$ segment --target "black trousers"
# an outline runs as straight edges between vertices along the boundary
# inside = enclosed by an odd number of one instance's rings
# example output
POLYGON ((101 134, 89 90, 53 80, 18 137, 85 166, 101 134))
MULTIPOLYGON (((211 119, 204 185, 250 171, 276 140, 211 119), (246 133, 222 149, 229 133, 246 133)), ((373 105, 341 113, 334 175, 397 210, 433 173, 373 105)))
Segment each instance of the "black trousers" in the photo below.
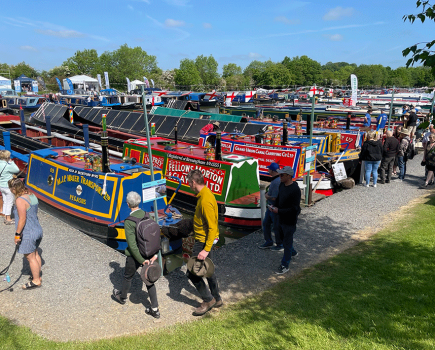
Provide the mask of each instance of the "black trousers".
MULTIPOLYGON (((127 294, 129 291, 131 286, 132 280, 138 268, 143 265, 138 262, 131 256, 127 256, 125 268, 124 273, 124 277, 121 290, 121 298, 127 298, 127 294)), ((154 283, 150 286, 146 285, 152 308, 158 308, 157 292, 154 283)))
MULTIPOLYGON (((205 283, 204 279, 193 274, 187 271, 187 276, 192 282, 194 286, 195 286, 204 302, 210 302, 214 297, 216 301, 221 300, 221 295, 220 297, 217 279, 215 273, 210 277, 206 279, 208 283, 208 288, 205 283)), ((193 247, 193 256, 197 256, 205 247, 205 243, 200 242, 196 240, 193 247)), ((213 261, 214 254, 212 249, 208 255, 208 257, 213 261)))

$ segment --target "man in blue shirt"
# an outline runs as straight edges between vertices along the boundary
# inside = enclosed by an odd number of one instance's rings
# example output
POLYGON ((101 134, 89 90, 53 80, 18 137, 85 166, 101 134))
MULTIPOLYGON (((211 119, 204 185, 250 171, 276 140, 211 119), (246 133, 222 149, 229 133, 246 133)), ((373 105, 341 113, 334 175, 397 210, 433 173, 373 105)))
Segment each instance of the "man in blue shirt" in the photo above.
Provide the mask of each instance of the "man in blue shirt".
POLYGON ((372 110, 370 109, 368 109, 366 114, 364 118, 364 122, 363 126, 366 127, 370 127, 371 123, 371 116, 372 110))
POLYGON ((385 110, 381 110, 381 114, 378 116, 377 121, 377 127, 376 131, 383 130, 388 120, 388 116, 385 114, 385 110))
MULTIPOLYGON (((267 209, 263 221, 263 231, 265 242, 264 244, 258 246, 258 248, 263 249, 270 249, 279 251, 284 249, 283 247, 282 238, 278 234, 279 226, 278 219, 278 215, 274 213, 267 209), (274 248, 271 232, 272 226, 275 233, 275 241, 276 245, 274 248)), ((267 205, 275 206, 275 200, 278 195, 280 183, 280 178, 277 170, 279 170, 279 165, 274 162, 267 166, 269 174, 273 180, 272 180, 267 193, 266 192, 265 196, 267 200, 267 205)))

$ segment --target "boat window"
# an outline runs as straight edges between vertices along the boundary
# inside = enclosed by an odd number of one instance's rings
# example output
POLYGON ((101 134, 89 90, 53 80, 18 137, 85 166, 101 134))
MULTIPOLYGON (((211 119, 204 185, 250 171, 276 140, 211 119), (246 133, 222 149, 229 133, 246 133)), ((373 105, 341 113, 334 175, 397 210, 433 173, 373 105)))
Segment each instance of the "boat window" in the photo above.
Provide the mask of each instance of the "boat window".
POLYGON ((48 185, 50 185, 51 186, 53 182, 53 176, 51 175, 49 175, 47 181, 48 185))

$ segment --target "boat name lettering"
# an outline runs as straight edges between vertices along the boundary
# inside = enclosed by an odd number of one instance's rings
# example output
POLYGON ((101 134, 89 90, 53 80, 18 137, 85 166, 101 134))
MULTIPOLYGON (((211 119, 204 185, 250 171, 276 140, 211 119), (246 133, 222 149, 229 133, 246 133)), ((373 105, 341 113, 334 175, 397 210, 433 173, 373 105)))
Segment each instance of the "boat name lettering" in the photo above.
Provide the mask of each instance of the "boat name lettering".
POLYGON ((57 180, 56 184, 59 185, 65 182, 80 182, 80 180, 79 176, 73 175, 61 175, 57 180))
MULTIPOLYGON (((84 177, 81 177, 81 183, 86 186, 87 186, 92 189, 93 189, 99 194, 102 196, 103 196, 102 191, 102 187, 97 184, 96 183, 91 181, 91 180, 84 177)), ((104 198, 104 200, 108 201, 110 200, 110 196, 106 193, 103 198, 104 198)))
POLYGON ((173 154, 168 154, 168 158, 182 161, 190 163, 193 163, 197 165, 207 166, 217 168, 221 168, 221 164, 216 162, 212 162, 199 159, 182 156, 177 155, 173 154))
POLYGON ((289 158, 294 158, 294 152, 287 150, 268 148, 264 148, 242 147, 238 146, 240 145, 235 145, 234 151, 242 152, 250 154, 250 155, 255 154, 255 155, 268 156, 280 157, 289 158))
POLYGON ((70 195, 70 200, 76 202, 80 204, 86 205, 86 199, 82 198, 72 195, 70 195))
POLYGON ((72 168, 68 169, 68 172, 73 173, 84 176, 96 178, 99 178, 98 174, 96 174, 80 171, 76 169, 70 169, 72 168))

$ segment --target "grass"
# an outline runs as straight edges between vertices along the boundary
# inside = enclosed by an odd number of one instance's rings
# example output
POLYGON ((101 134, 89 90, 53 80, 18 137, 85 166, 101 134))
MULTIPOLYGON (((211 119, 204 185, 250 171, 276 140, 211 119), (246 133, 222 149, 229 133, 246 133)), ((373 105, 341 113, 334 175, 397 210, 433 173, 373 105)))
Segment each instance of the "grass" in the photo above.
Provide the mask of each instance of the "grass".
POLYGON ((26 328, 16 326, 0 316, 0 349, 7 349, 182 349, 371 349, 435 349, 435 235, 434 212, 435 198, 427 198, 424 203, 417 204, 397 222, 366 241, 327 261, 305 271, 297 278, 283 282, 262 294, 226 308, 220 312, 191 323, 179 325, 150 334, 84 343, 73 342, 59 343, 47 341, 32 333, 26 328))

